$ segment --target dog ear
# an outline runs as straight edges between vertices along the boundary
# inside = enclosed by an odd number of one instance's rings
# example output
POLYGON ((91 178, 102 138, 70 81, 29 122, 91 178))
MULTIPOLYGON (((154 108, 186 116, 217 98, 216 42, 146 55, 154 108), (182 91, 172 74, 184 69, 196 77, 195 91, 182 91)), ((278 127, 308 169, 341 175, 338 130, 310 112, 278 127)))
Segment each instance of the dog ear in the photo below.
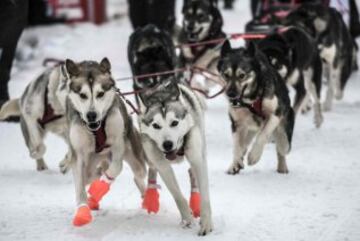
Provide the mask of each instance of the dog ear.
POLYGON ((221 56, 224 56, 231 51, 231 47, 230 42, 228 39, 223 43, 221 50, 221 56))
POLYGON ((78 76, 80 74, 80 70, 76 63, 73 61, 69 59, 66 59, 65 64, 66 70, 69 74, 71 76, 78 76))
POLYGON ((111 67, 110 60, 109 62, 108 57, 107 59, 106 57, 102 59, 100 63, 100 69, 105 73, 110 73, 111 67))

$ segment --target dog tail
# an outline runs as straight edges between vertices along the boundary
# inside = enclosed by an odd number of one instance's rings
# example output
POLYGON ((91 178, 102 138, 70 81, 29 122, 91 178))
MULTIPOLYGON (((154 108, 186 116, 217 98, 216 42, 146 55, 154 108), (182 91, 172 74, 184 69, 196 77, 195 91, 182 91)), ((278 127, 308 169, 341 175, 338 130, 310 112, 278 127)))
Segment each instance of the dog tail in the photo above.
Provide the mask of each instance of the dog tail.
POLYGON ((2 107, 0 111, 0 121, 2 121, 10 117, 13 117, 20 116, 21 112, 20 111, 19 99, 14 99, 7 101, 2 107))

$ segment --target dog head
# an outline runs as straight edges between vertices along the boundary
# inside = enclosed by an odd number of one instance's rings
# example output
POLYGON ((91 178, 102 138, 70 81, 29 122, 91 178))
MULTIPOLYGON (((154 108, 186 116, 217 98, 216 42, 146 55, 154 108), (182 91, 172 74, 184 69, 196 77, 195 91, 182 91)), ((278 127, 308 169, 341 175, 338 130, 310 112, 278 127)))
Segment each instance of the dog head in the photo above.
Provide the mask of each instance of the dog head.
POLYGON ((242 48, 232 49, 228 40, 223 44, 221 51, 221 56, 218 65, 218 71, 222 76, 226 83, 225 92, 227 96, 230 101, 236 101, 243 97, 250 97, 255 91, 260 83, 258 83, 259 81, 258 75, 262 73, 266 67, 266 57, 259 51, 257 47, 254 43, 250 42, 248 48, 242 48))
POLYGON ((304 4, 293 11, 285 18, 283 23, 288 26, 296 26, 303 29, 314 37, 324 32, 328 27, 330 20, 329 9, 331 8, 326 7, 321 4, 304 4))
MULTIPOLYGON (((161 30, 154 25, 148 25, 144 27, 137 29, 130 37, 128 48, 128 58, 132 71, 134 75, 142 75, 171 70, 175 68, 176 61, 175 48, 170 36, 165 31, 161 30)), ((139 89, 152 87, 159 83, 162 79, 168 76, 154 76, 138 79, 134 79, 134 87, 139 89)))
POLYGON ((201 41, 207 38, 220 32, 222 27, 223 23, 222 17, 217 7, 217 1, 211 0, 186 0, 183 7, 182 11, 183 15, 183 31, 186 39, 191 42, 196 42, 201 41))
POLYGON ((184 145, 184 138, 194 124, 194 122, 191 116, 188 112, 180 97, 180 92, 176 84, 170 87, 169 91, 172 93, 171 97, 163 98, 160 94, 155 98, 159 101, 147 101, 144 103, 146 106, 146 110, 141 118, 140 125, 141 132, 149 137, 164 154, 166 155, 167 159, 172 160, 176 159, 177 153, 184 145))
POLYGON ((69 89, 69 93, 68 97, 74 108, 79 114, 82 119, 90 130, 96 130, 100 128, 102 122, 113 102, 116 94, 114 89, 115 83, 111 76, 111 66, 108 59, 104 58, 100 63, 93 61, 85 61, 78 64, 68 58, 65 62, 66 70, 70 78, 69 89))

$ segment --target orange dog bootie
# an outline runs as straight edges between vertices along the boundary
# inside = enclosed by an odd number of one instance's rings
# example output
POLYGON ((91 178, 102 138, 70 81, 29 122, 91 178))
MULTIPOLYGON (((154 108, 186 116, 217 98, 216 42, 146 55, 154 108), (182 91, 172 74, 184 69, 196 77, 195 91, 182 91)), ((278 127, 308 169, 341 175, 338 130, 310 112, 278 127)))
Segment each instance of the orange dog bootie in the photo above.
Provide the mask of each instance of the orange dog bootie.
POLYGON ((87 201, 87 203, 90 209, 93 210, 99 210, 99 203, 97 202, 96 201, 93 197, 90 196, 87 201))
POLYGON ((200 217, 201 203, 201 197, 199 192, 191 192, 191 196, 190 198, 189 205, 193 213, 193 215, 195 218, 200 217))
POLYGON ((96 207, 96 203, 99 203, 100 201, 107 192, 109 191, 112 180, 105 175, 103 175, 100 179, 94 180, 91 184, 89 189, 88 192, 90 196, 88 200, 91 199, 92 206, 95 205, 96 207))
POLYGON ((92 217, 90 209, 88 206, 80 206, 77 210, 77 211, 73 220, 73 225, 77 227, 79 227, 87 224, 91 222, 92 221, 92 217))
POLYGON ((151 213, 155 213, 156 214, 159 210, 159 205, 160 207, 159 200, 159 194, 157 188, 147 188, 143 201, 142 206, 143 209, 146 209, 149 214, 151 213))

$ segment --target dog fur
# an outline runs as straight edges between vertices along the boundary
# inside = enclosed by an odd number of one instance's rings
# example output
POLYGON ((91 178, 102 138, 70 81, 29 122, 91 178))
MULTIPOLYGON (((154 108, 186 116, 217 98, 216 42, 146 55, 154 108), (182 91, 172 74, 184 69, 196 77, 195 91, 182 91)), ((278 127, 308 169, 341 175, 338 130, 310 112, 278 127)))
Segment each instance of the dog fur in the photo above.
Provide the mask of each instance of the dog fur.
POLYGON ((354 59, 354 55, 356 52, 356 46, 346 26, 340 13, 335 9, 330 7, 326 7, 320 4, 304 4, 288 15, 285 21, 285 25, 294 25, 304 29, 316 39, 320 55, 324 63, 324 68, 328 82, 328 87, 325 102, 323 107, 324 111, 328 111, 332 108, 333 96, 337 99, 342 99, 345 86, 355 66, 354 59))
POLYGON ((100 63, 93 61, 85 61, 77 64, 71 60, 66 60, 65 65, 69 76, 67 106, 66 117, 69 130, 69 141, 72 152, 72 167, 74 178, 76 194, 76 202, 78 206, 87 205, 87 198, 85 187, 89 183, 103 174, 114 179, 120 174, 123 164, 123 160, 126 160, 134 173, 134 180, 142 196, 145 189, 145 185, 143 181, 146 172, 145 161, 145 156, 142 148, 139 134, 133 125, 131 118, 127 112, 124 102, 116 92, 114 87, 115 83, 111 75, 111 64, 105 57, 100 63), (106 136, 105 145, 101 150, 97 150, 96 146, 97 142, 94 132, 98 130, 103 126, 106 136))
MULTIPOLYGON (((190 174, 196 181, 200 190, 201 200, 200 228, 199 235, 205 235, 212 231, 213 226, 212 222, 208 180, 206 150, 206 146, 204 128, 204 118, 203 107, 199 97, 190 88, 171 80, 169 80, 141 98, 141 102, 144 107, 144 111, 140 117, 140 131, 142 135, 142 142, 147 156, 149 160, 159 173, 174 199, 180 212, 183 226, 188 228, 193 222, 190 208, 186 200, 183 196, 177 183, 171 164, 178 162, 185 156, 191 165, 190 174)), ((192 181, 192 188, 194 188, 194 181, 192 181)))
POLYGON ((315 40, 311 36, 301 29, 296 27, 290 27, 282 31, 272 34, 257 43, 259 48, 267 57, 269 61, 284 79, 288 85, 293 86, 296 92, 293 108, 296 114, 302 109, 306 110, 303 102, 307 103, 309 98, 312 97, 314 104, 314 122, 316 127, 320 127, 323 121, 320 99, 322 79, 322 63, 315 40))
POLYGON ((223 45, 221 52, 221 57, 218 67, 221 74, 226 82, 226 94, 230 103, 229 112, 233 134, 233 160, 227 172, 230 174, 238 174, 244 167, 243 161, 252 141, 255 140, 248 154, 248 164, 253 165, 257 163, 261 157, 266 143, 268 143, 270 137, 274 135, 278 158, 278 166, 277 171, 280 173, 288 173, 288 170, 285 157, 290 150, 293 130, 294 126, 294 112, 290 105, 290 101, 287 88, 283 80, 276 70, 271 66, 266 57, 257 47, 254 43, 250 43, 247 49, 244 48, 232 49, 228 40, 223 45))

